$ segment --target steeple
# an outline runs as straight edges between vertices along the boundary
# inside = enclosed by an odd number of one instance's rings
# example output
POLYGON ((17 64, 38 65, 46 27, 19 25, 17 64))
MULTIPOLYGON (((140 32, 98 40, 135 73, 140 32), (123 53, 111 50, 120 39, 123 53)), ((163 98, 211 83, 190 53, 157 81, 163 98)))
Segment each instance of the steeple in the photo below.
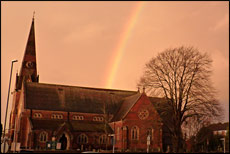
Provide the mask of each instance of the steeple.
POLYGON ((23 81, 30 82, 38 82, 37 68, 36 61, 36 54, 35 37, 34 20, 34 16, 33 14, 32 22, 28 39, 26 46, 24 55, 23 59, 19 76, 18 75, 17 73, 16 78, 17 76, 16 85, 16 90, 21 89, 22 83, 23 81))

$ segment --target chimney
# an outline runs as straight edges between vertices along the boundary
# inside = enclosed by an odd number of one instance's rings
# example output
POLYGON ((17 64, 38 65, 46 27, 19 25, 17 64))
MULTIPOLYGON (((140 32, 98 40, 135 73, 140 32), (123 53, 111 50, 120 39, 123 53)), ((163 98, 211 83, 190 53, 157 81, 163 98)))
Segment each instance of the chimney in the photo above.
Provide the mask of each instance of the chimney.
POLYGON ((143 93, 145 93, 145 87, 143 85, 143 93))

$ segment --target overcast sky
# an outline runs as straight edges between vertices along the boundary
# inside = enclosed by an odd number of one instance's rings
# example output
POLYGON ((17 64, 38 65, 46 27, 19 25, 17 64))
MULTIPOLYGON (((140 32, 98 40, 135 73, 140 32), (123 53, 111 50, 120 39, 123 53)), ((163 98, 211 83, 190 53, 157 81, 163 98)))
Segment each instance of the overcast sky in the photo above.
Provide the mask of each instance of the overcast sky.
MULTIPOLYGON (((52 2, 46 1, 34 2, 24 2, 1 2, 1 112, 1 123, 4 123, 8 89, 10 75, 11 61, 16 59, 20 62, 14 64, 11 88, 12 92, 15 85, 15 74, 20 68, 32 20, 33 12, 35 10, 35 25, 37 65, 39 75, 41 83, 46 83, 105 88, 128 90, 137 90, 136 86, 137 82, 142 74, 144 66, 150 59, 158 53, 168 48, 182 46, 180 45, 193 46, 203 52, 208 52, 211 56, 213 60, 213 84, 219 92, 218 97, 225 111, 225 117, 224 121, 229 121, 229 11, 229 2, 219 2, 211 1, 203 2, 199 1, 191 2, 173 2, 168 1, 160 2, 152 1, 143 3, 141 2, 124 2, 120 1, 98 2, 80 2, 76 1, 62 2, 52 2), (109 88, 107 82, 110 77, 113 64, 124 37, 121 56, 117 65, 117 69, 113 77, 113 82, 109 88)), ((9 106, 9 112, 10 114, 12 103, 12 95, 10 95, 9 106)))

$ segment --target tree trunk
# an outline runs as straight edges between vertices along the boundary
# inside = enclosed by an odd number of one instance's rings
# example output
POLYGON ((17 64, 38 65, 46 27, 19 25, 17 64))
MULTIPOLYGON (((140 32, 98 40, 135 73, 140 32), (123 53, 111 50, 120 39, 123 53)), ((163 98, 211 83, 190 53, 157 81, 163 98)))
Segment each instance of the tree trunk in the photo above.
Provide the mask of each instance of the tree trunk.
POLYGON ((183 152, 183 142, 182 131, 180 126, 177 126, 175 133, 173 136, 173 152, 183 152))

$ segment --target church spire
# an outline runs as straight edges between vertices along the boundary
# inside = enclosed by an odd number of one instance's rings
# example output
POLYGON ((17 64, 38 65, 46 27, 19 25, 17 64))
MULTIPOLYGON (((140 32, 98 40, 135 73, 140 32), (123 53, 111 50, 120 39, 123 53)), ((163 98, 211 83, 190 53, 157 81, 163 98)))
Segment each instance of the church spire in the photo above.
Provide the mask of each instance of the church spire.
POLYGON ((33 12, 33 16, 32 20, 34 21, 34 19, 35 11, 33 12))
POLYGON ((27 42, 23 59, 19 76, 16 77, 19 78, 17 83, 17 89, 21 89, 21 87, 23 80, 27 81, 28 82, 38 82, 37 70, 36 61, 36 54, 35 37, 34 20, 34 13, 33 15, 32 22, 30 30, 29 35, 27 42))

